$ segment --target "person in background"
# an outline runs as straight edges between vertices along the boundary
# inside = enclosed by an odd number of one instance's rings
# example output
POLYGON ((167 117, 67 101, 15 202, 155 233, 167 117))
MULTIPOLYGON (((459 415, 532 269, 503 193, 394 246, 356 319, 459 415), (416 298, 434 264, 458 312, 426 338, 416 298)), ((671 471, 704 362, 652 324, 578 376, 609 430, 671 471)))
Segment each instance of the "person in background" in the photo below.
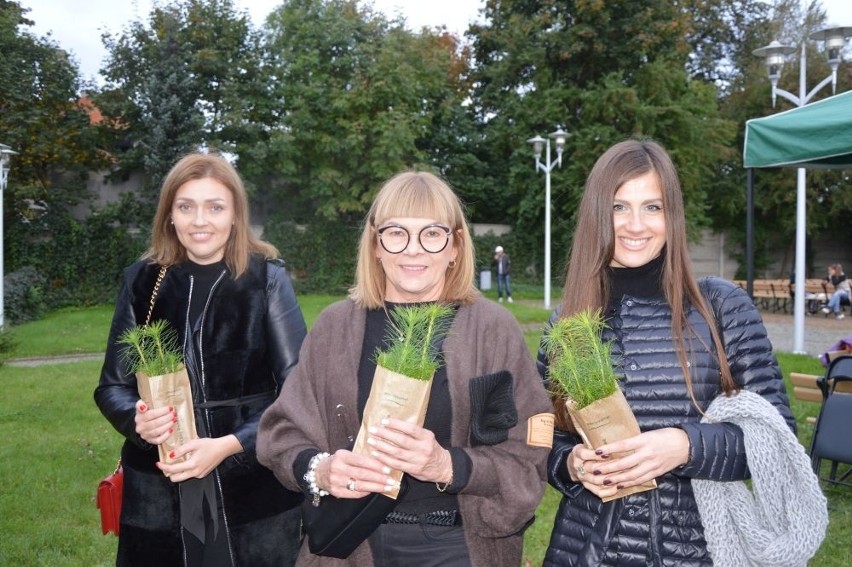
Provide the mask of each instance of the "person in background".
POLYGON ((310 499, 331 496, 352 500, 387 490, 390 468, 405 472, 410 486, 382 525, 344 561, 311 554, 306 540, 299 558, 299 565, 458 567, 473 565, 521 565, 524 530, 532 521, 546 484, 544 467, 552 437, 552 408, 517 322, 511 314, 483 298, 472 284, 475 266, 472 239, 458 197, 444 181, 428 172, 399 172, 382 186, 367 214, 359 246, 355 282, 348 298, 325 309, 315 322, 301 350, 299 363, 276 401, 263 415, 258 436, 258 456, 289 490, 302 490, 310 499), (440 302, 454 307, 454 319, 441 348, 443 363, 434 376, 424 426, 393 419, 370 433, 374 456, 351 453, 373 381, 376 349, 387 347, 390 312, 404 305, 440 302))
POLYGON ((850 302, 852 299, 852 292, 850 292, 850 284, 846 277, 841 264, 837 263, 828 266, 826 280, 834 287, 834 291, 829 299, 828 304, 822 308, 822 312, 826 315, 833 312, 837 319, 844 319, 844 315, 841 304, 843 301, 850 302))
POLYGON ((268 469, 258 463, 255 450, 258 423, 264 409, 272 403, 296 361, 307 329, 289 277, 274 246, 254 238, 250 229, 248 201, 242 181, 233 167, 219 155, 195 153, 183 157, 169 172, 162 187, 153 226, 150 246, 142 259, 127 268, 116 305, 95 400, 103 415, 126 438, 120 456, 125 475, 116 566, 292 566, 300 543, 300 493, 285 490, 268 469), (171 407, 149 408, 139 397, 135 375, 127 368, 118 339, 125 331, 144 323, 161 266, 166 266, 150 321, 165 320, 178 334, 191 385, 198 439, 190 440, 173 451, 173 464, 160 463, 157 446, 168 439, 177 416, 171 407))
POLYGON ((504 290, 509 303, 513 302, 511 294, 510 280, 511 264, 509 255, 505 252, 503 247, 498 245, 495 249, 494 258, 492 264, 496 268, 497 277, 498 302, 502 302, 504 290))
MULTIPOLYGON (((713 566, 691 483, 693 478, 723 482, 746 479, 749 466, 743 446, 743 430, 730 422, 702 423, 703 412, 718 395, 744 389, 756 393, 775 407, 792 430, 796 431, 780 371, 759 312, 745 292, 731 282, 718 278, 694 279, 688 252, 683 197, 674 164, 661 146, 651 140, 629 140, 614 145, 597 160, 587 180, 580 205, 562 301, 550 321, 588 309, 602 311, 606 322, 602 338, 612 342, 613 367, 622 378, 620 385, 641 429, 640 435, 590 450, 571 427, 563 400, 556 400, 557 425, 548 466, 549 481, 562 495, 544 565, 673 566, 713 566), (659 488, 604 502, 601 498, 654 479, 659 488), (629 453, 614 459, 611 454, 629 453)), ((546 381, 549 360, 539 351, 539 370, 546 381)))

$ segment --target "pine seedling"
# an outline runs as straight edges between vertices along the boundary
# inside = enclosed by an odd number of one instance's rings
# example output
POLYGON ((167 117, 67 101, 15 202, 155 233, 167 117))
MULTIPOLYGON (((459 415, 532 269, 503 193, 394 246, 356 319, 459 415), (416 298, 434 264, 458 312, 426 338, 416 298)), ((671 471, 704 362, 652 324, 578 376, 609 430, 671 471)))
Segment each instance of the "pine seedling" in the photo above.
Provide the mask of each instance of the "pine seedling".
POLYGON ((177 372, 183 365, 182 352, 180 348, 176 331, 164 320, 158 320, 148 325, 142 325, 131 328, 126 331, 119 337, 118 342, 125 346, 122 355, 133 373, 142 373, 148 376, 157 376, 177 372))
POLYGON ((376 363, 390 371, 420 380, 430 380, 441 364, 440 355, 431 347, 434 343, 447 335, 452 319, 453 307, 433 303, 431 304, 400 306, 391 312, 390 333, 392 340, 392 345, 385 350, 378 349, 376 353, 376 363))
POLYGON ((548 370, 551 390, 553 394, 571 399, 579 410, 598 400, 608 397, 618 390, 618 379, 612 367, 611 356, 611 344, 602 340, 601 335, 604 325, 600 310, 594 312, 587 310, 558 319, 542 338, 542 347, 550 362, 548 370))

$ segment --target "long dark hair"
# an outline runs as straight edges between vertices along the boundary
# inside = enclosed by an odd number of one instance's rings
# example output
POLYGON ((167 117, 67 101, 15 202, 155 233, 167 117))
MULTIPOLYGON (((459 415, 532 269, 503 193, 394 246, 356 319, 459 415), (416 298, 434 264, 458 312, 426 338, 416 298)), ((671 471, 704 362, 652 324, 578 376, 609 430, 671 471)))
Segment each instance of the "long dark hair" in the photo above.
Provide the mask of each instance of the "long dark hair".
POLYGON ((667 152, 656 142, 647 139, 623 141, 609 148, 597 161, 587 179, 581 201, 564 287, 562 317, 587 309, 604 309, 608 302, 610 292, 606 269, 614 256, 615 242, 613 220, 613 205, 616 192, 626 182, 651 172, 656 173, 661 187, 666 224, 666 244, 663 249, 664 261, 662 280, 663 293, 672 310, 672 340, 683 372, 690 397, 700 410, 693 392, 686 337, 696 338, 687 320, 687 306, 691 304, 708 323, 720 364, 722 389, 727 394, 737 391, 738 387, 732 376, 714 315, 706 304, 693 273, 689 257, 685 215, 682 192, 676 169, 667 152))

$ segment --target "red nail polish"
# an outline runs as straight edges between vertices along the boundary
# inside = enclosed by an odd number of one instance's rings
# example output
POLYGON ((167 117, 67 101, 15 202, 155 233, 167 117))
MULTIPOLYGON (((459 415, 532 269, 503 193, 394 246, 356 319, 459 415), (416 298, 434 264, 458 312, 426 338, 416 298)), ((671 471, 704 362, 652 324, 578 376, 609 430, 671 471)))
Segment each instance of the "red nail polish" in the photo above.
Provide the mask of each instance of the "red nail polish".
POLYGON ((601 474, 602 473, 598 470, 593 471, 593 474, 596 475, 596 476, 601 474))
POLYGON ((603 482, 603 484, 607 486, 610 485, 612 481, 608 479, 605 479, 603 482))
POLYGON ((603 454, 603 451, 599 449, 598 448, 595 452, 595 454, 600 456, 601 455, 603 454))
POLYGON ((621 489, 625 488, 621 485, 617 485, 617 489, 621 490, 621 489))
POLYGON ((169 453, 169 458, 170 458, 174 459, 175 457, 175 452, 173 451, 169 453))
POLYGON ((178 419, 177 415, 174 415, 173 418, 173 422, 177 423, 178 419))
POLYGON ((170 436, 173 432, 173 428, 172 428, 170 429, 169 429, 168 433, 170 436))
POLYGON ((147 411, 147 407, 144 403, 139 406, 139 410, 140 412, 144 412, 147 411))

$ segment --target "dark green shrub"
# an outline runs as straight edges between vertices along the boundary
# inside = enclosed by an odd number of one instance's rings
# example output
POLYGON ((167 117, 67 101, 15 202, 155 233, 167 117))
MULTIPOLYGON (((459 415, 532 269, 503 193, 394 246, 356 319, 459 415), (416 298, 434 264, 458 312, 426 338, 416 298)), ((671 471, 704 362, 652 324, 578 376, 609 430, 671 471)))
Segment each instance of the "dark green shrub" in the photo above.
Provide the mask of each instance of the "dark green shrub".
POLYGON ((47 279, 39 270, 32 266, 27 266, 4 276, 4 314, 5 324, 18 324, 37 319, 47 311, 47 306, 45 302, 45 292, 47 279))
POLYGON ((341 223, 332 223, 319 220, 308 225, 298 225, 292 222, 273 220, 267 221, 264 232, 264 239, 274 244, 279 250, 293 279, 294 285, 301 292, 343 293, 353 284, 360 227, 341 223))

